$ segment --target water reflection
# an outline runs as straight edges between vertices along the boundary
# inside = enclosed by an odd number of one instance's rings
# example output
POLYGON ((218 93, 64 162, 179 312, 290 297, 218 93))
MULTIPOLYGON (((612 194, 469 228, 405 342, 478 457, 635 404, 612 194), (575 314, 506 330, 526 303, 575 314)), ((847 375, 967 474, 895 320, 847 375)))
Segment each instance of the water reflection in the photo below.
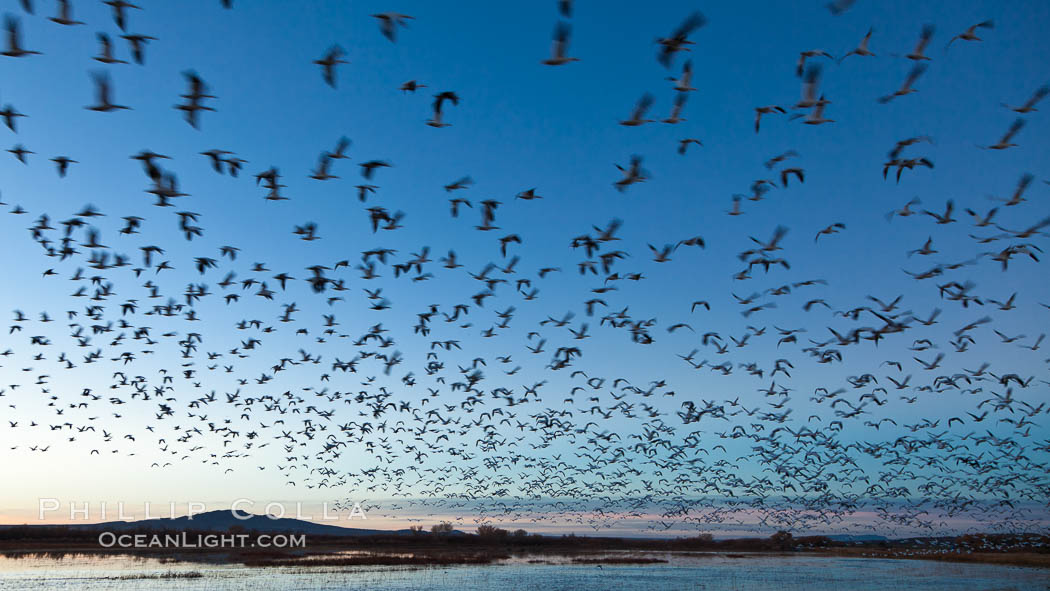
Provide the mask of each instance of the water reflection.
MULTIPOLYGON (((0 589, 40 590, 69 589, 124 591, 147 589, 216 590, 251 589, 255 591, 294 589, 375 589, 395 591, 483 589, 553 591, 692 589, 711 591, 778 589, 789 591, 870 591, 888 589, 983 591, 1030 591, 1047 589, 1050 574, 1047 570, 996 565, 833 557, 654 552, 605 552, 592 554, 515 554, 486 565, 442 566, 322 566, 248 567, 238 564, 199 563, 121 555, 61 554, 45 553, 0 557, 0 589), (579 564, 581 558, 592 560, 648 560, 667 561, 647 564, 579 564)), ((363 556, 363 551, 339 552, 342 557, 363 556)))

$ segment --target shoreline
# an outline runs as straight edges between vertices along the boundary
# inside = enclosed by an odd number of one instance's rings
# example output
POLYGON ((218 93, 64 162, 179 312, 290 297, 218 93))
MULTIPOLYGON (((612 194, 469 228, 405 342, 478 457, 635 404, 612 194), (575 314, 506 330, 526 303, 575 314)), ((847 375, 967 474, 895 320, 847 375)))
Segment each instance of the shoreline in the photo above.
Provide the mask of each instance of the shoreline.
POLYGON ((763 557, 814 557, 895 560, 916 560, 1050 569, 1050 553, 1026 552, 917 552, 902 548, 829 548, 790 551, 750 550, 669 550, 646 548, 601 548, 585 549, 568 547, 527 548, 517 547, 495 548, 437 548, 431 545, 407 544, 400 548, 366 549, 356 545, 324 543, 293 550, 216 549, 192 551, 173 549, 102 548, 93 544, 45 543, 30 544, 0 543, 0 557, 12 560, 35 558, 50 558, 58 560, 73 556, 124 557, 139 560, 157 560, 170 563, 242 565, 249 568, 319 568, 349 566, 430 567, 465 565, 495 566, 513 561, 557 565, 632 565, 665 564, 669 561, 659 555, 746 560, 763 557))

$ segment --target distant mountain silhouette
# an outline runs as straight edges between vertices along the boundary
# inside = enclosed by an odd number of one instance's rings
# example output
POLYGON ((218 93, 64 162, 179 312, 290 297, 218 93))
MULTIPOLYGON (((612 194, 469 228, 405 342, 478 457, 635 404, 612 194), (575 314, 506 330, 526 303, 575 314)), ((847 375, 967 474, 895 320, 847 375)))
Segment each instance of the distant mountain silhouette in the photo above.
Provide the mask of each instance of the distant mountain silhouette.
POLYGON ((257 515, 240 511, 236 513, 243 519, 238 519, 231 510, 216 510, 195 515, 192 520, 185 516, 173 518, 162 518, 133 521, 117 521, 88 524, 69 524, 68 527, 94 529, 113 531, 136 529, 147 529, 163 531, 181 531, 188 530, 211 531, 226 531, 233 527, 239 527, 247 531, 271 533, 301 533, 317 535, 342 536, 403 535, 411 534, 409 530, 388 530, 353 528, 289 518, 274 519, 264 515, 257 515))

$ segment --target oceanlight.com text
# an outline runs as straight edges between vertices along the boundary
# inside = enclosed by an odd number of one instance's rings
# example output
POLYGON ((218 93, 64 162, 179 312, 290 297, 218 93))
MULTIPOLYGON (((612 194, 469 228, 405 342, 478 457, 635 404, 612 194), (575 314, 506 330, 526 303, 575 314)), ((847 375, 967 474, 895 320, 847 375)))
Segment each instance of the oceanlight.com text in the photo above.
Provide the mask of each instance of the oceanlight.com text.
POLYGON ((262 534, 256 536, 251 534, 189 534, 185 532, 174 534, 120 534, 112 532, 101 532, 98 538, 99 545, 105 548, 141 548, 196 549, 249 548, 306 548, 306 534, 276 534, 272 535, 262 534))

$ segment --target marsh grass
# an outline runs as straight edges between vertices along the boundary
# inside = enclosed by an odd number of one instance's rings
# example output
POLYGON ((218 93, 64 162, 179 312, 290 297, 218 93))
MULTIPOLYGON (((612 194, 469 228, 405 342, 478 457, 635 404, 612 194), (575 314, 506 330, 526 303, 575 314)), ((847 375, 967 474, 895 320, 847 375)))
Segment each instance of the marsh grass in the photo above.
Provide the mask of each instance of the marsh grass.
POLYGON ((906 560, 924 560, 976 564, 988 564, 1008 566, 1018 566, 1050 569, 1050 554, 1046 553, 1026 552, 957 552, 946 551, 926 552, 904 552, 892 549, 844 548, 819 553, 823 555, 863 558, 895 559, 906 560))
POLYGON ((236 564, 251 566, 400 566, 486 565, 511 558, 543 560, 556 564, 572 564, 574 557, 591 558, 613 552, 673 552, 741 559, 772 555, 824 555, 863 558, 925 560, 1050 568, 1050 536, 1035 534, 974 534, 952 537, 934 537, 858 542, 838 541, 822 536, 794 537, 785 531, 766 538, 715 539, 709 534, 673 539, 638 539, 577 536, 542 536, 534 534, 480 535, 387 534, 349 537, 309 535, 305 549, 188 549, 165 548, 132 550, 100 547, 97 541, 98 531, 59 526, 0 527, 0 557, 61 560, 65 558, 126 556, 131 558, 159 560, 163 563, 236 564))
POLYGON ((635 556, 609 556, 611 557, 587 558, 576 557, 571 560, 572 564, 618 564, 622 565, 639 564, 647 564, 668 563, 669 561, 665 559, 635 556))
POLYGON ((198 571, 170 571, 162 573, 139 573, 109 577, 106 579, 123 581, 132 580, 166 580, 189 579, 196 579, 203 578, 204 574, 198 571))
POLYGON ((463 565, 483 565, 510 558, 508 554, 498 553, 443 553, 395 554, 366 553, 353 555, 337 554, 322 556, 306 556, 286 558, 267 558, 263 559, 251 558, 244 561, 245 566, 258 567, 306 567, 310 568, 352 566, 440 566, 463 565))

